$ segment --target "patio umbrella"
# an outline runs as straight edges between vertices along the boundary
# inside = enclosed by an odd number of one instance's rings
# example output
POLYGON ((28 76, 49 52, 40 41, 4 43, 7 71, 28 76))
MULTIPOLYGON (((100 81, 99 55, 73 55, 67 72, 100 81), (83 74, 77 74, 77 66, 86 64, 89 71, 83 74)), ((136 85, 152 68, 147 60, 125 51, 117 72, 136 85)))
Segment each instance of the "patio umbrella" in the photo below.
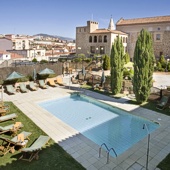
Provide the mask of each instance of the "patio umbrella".
POLYGON ((37 77, 36 70, 34 68, 33 73, 33 80, 35 81, 37 77))
POLYGON ((15 72, 13 72, 7 76, 8 77, 4 80, 12 80, 21 78, 25 77, 25 76, 19 73, 14 71, 15 72))
POLYGON ((38 74, 41 75, 46 75, 55 74, 55 72, 51 69, 45 68, 45 69, 39 72, 38 74))
POLYGON ((102 87, 104 82, 105 84, 105 75, 103 70, 101 80, 101 85, 102 87))

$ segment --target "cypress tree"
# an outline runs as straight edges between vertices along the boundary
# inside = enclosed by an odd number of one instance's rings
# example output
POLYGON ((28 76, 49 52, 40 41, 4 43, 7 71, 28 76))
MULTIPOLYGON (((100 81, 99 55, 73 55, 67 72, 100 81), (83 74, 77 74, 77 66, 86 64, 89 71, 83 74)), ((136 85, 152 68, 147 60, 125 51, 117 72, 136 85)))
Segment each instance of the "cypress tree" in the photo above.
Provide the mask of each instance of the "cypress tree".
POLYGON ((123 59, 124 54, 124 50, 122 40, 123 39, 118 36, 116 40, 115 38, 114 44, 112 46, 110 59, 111 71, 111 89, 113 94, 117 94, 120 93, 120 92, 122 88, 123 73, 124 57, 123 59))
POLYGON ((142 29, 138 38, 136 42, 136 45, 134 53, 134 74, 133 85, 133 89, 137 102, 141 104, 147 100, 150 94, 150 90, 152 86, 152 79, 154 68, 154 63, 155 59, 153 51, 152 40, 151 34, 145 30, 143 29, 142 29))
POLYGON ((108 55, 106 55, 104 56, 103 67, 104 70, 109 70, 110 68, 110 59, 108 55))

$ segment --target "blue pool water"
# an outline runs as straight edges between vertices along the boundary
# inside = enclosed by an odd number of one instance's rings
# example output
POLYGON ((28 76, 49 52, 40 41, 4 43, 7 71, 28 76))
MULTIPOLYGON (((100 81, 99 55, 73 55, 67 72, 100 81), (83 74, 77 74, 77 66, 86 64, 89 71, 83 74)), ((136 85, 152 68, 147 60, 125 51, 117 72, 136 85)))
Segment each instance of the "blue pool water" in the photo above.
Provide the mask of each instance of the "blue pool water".
MULTIPOLYGON (((89 97, 82 95, 71 95, 71 96, 45 102, 40 103, 39 105, 69 125, 74 128, 88 138, 100 146, 102 143, 106 143, 109 148, 113 147, 118 155, 119 155, 125 151, 139 141, 144 138, 147 134, 147 130, 143 128, 143 123, 147 125, 149 132, 153 131, 159 127, 159 125, 147 120, 130 114, 122 110, 109 105, 103 103, 89 97)), ((116 156, 115 155, 111 153, 112 156, 116 156)))

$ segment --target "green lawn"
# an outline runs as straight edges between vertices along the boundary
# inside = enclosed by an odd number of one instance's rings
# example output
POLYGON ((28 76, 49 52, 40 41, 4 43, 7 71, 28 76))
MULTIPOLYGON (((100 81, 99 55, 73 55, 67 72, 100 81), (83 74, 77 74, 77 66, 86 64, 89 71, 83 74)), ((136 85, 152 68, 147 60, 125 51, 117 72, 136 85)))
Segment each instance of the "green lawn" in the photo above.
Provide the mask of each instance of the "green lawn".
MULTIPOLYGON (((50 146, 48 146, 39 152, 39 160, 34 160, 31 162, 24 161, 22 160, 18 160, 18 159, 21 155, 20 151, 16 151, 12 154, 13 153, 8 153, 4 156, 0 156, 0 169, 7 170, 28 170, 26 169, 33 170, 50 170, 54 169, 61 170, 71 170, 69 169, 78 170, 85 169, 84 167, 75 160, 68 154, 57 144, 52 140, 50 140, 50 146)), ((47 135, 38 127, 26 116, 11 102, 7 102, 10 106, 10 112, 13 113, 17 113, 18 117, 15 121, 8 121, 0 123, 0 126, 3 126, 11 124, 17 121, 21 122, 25 125, 24 126, 19 132, 26 131, 32 132, 32 135, 29 137, 30 139, 27 146, 30 146, 39 136, 40 135, 47 135)), ((7 133, 2 135, 3 136, 13 138, 7 133)), ((1 140, 0 143, 2 142, 1 140)))
POLYGON ((162 170, 170 170, 170 154, 160 163, 158 164, 160 165, 156 166, 162 170))

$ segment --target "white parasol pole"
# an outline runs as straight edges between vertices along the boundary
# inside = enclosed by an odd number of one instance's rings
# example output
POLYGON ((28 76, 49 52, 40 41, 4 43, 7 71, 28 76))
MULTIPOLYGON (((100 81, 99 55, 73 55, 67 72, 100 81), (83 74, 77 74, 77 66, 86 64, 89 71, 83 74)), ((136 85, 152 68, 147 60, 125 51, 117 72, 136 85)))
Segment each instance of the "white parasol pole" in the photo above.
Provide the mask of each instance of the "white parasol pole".
POLYGON ((1 88, 1 99, 3 103, 3 85, 1 88))

